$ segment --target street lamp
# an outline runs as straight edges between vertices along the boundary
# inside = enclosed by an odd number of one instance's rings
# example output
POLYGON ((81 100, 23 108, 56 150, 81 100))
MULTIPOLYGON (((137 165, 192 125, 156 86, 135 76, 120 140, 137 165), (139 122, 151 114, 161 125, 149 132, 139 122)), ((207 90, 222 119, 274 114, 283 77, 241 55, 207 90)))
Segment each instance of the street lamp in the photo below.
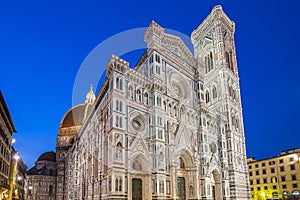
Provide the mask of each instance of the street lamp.
POLYGON ((18 154, 19 153, 15 153, 13 157, 16 161, 18 161, 20 157, 18 154))
POLYGON ((20 181, 22 180, 22 176, 18 175, 20 176, 17 176, 17 180, 20 181))
POLYGON ((28 187, 27 199, 30 199, 31 199, 33 187, 31 185, 29 186, 28 187), (30 197, 31 198, 29 198, 29 197, 30 197))

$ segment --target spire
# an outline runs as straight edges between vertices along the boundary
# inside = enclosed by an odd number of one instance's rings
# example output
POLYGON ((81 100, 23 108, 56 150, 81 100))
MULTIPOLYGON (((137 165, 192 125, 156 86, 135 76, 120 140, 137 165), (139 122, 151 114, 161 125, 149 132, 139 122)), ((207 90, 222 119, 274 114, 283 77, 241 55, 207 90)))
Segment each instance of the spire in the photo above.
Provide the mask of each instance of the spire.
POLYGON ((93 91, 93 85, 90 85, 90 91, 87 93, 85 103, 94 103, 94 102, 96 98, 96 97, 93 91))

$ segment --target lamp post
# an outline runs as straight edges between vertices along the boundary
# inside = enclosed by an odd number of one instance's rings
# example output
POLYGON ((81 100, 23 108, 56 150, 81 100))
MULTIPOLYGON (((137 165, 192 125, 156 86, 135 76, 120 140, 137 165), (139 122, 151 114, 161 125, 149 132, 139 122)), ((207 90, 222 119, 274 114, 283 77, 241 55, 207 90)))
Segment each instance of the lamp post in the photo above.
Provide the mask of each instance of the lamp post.
POLYGON ((16 181, 17 165, 17 163, 20 157, 18 154, 18 152, 17 152, 12 156, 12 160, 11 165, 12 165, 10 174, 9 185, 9 194, 8 199, 11 200, 12 200, 13 191, 15 187, 16 181))

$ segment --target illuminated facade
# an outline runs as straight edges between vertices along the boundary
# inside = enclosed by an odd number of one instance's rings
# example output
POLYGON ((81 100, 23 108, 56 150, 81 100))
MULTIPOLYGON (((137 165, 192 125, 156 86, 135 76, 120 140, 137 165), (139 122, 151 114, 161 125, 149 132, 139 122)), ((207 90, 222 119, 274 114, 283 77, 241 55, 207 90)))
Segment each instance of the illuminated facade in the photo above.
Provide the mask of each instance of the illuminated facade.
POLYGON ((292 197, 299 198, 300 186, 300 166, 299 162, 300 152, 300 148, 294 149, 283 151, 277 156, 261 160, 256 160, 253 158, 249 158, 247 159, 249 175, 250 185, 250 189, 251 199, 259 200, 263 200, 269 198, 280 198, 287 199, 288 197, 292 197))
POLYGON ((134 68, 130 68, 128 62, 112 54, 106 68, 106 78, 96 98, 91 88, 84 104, 76 106, 67 112, 61 122, 57 140, 57 200, 72 199, 132 199, 136 200, 147 199, 214 199, 218 200, 241 199, 249 199, 249 192, 242 113, 238 72, 234 40, 235 24, 229 19, 220 6, 216 6, 209 15, 192 34, 191 38, 194 46, 194 54, 188 49, 179 37, 165 33, 163 27, 152 21, 143 38, 149 46, 134 68))

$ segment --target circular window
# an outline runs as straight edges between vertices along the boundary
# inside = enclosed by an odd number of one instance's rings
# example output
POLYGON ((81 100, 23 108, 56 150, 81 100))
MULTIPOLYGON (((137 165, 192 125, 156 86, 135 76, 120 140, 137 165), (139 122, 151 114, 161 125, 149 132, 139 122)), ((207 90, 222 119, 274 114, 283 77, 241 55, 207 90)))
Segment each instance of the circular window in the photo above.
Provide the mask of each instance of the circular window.
POLYGON ((176 95, 181 98, 183 97, 183 91, 181 87, 178 82, 173 81, 171 85, 176 95))
POLYGON ((140 132, 143 131, 145 128, 145 124, 143 119, 141 118, 143 117, 137 116, 133 118, 131 123, 134 130, 135 128, 135 130, 140 132))
POLYGON ((189 97, 188 85, 185 79, 178 74, 176 73, 171 73, 169 77, 170 89, 178 98, 187 100, 189 97))

